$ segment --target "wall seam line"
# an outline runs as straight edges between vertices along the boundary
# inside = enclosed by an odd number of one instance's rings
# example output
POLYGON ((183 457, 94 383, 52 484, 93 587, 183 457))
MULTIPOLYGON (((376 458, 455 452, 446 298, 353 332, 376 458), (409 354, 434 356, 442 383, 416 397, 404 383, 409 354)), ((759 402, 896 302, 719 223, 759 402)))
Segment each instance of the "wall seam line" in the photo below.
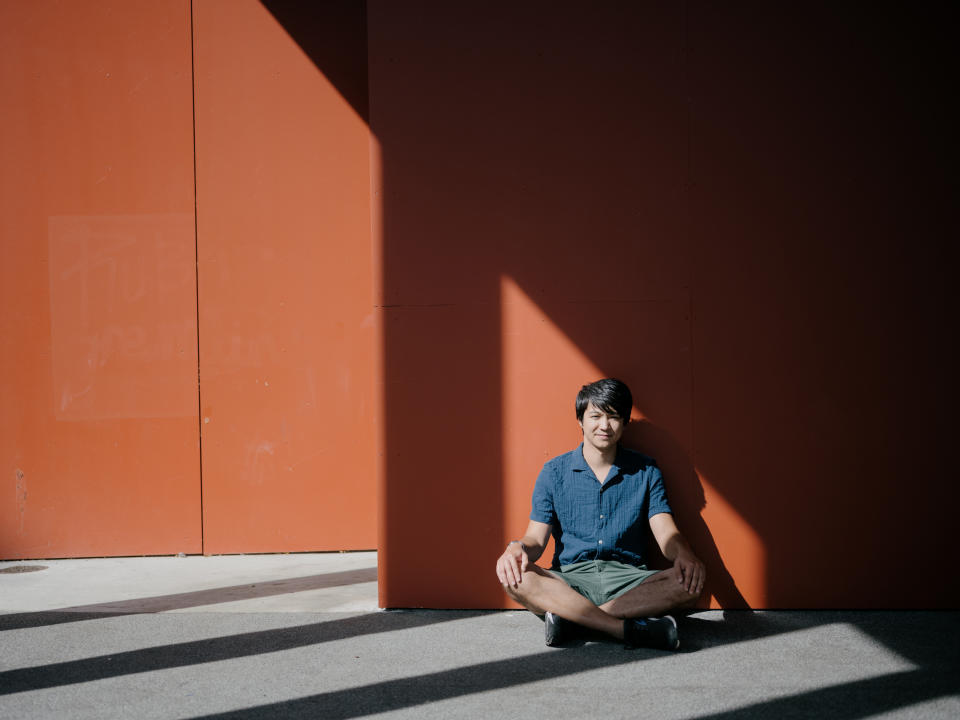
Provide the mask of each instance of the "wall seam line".
POLYGON ((203 457, 202 438, 203 430, 202 389, 200 365, 200 345, 199 244, 198 209, 197 130, 196 97, 197 93, 195 19, 194 0, 189 1, 190 20, 192 129, 194 217, 196 316, 197 354, 197 427, 199 466, 199 498, 201 554, 206 554, 205 533, 205 517, 203 503, 203 457))

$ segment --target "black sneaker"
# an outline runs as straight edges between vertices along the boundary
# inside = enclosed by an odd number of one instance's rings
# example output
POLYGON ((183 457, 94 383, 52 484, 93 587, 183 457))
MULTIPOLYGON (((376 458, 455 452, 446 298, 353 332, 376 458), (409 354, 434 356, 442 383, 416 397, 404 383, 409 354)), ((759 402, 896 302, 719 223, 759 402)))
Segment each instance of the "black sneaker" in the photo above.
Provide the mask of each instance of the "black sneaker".
POLYGON ((633 618, 624 620, 624 641, 627 648, 651 648, 665 650, 676 650, 680 647, 676 620, 671 616, 667 615, 660 618, 633 618))
POLYGON ((550 612, 546 612, 544 617, 545 625, 545 641, 547 646, 555 647, 560 646, 568 642, 572 639, 577 626, 576 624, 550 612))

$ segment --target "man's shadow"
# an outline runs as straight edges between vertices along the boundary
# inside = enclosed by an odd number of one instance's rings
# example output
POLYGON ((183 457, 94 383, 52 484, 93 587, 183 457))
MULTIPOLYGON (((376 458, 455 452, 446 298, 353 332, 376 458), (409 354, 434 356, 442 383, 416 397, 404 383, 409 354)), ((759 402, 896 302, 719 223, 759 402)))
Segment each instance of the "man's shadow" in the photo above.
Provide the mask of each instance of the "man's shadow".
MULTIPOLYGON (((655 459, 662 471, 669 501, 678 527, 690 543, 694 552, 706 565, 707 577, 703 593, 697 607, 701 609, 708 608, 711 595, 723 609, 749 609, 749 605, 728 570, 711 533, 702 516, 706 503, 704 491, 696 471, 686 452, 668 431, 646 420, 630 421, 621 439, 624 446, 641 452, 655 459)), ((648 551, 652 567, 667 568, 671 565, 660 552, 654 541, 648 551)))

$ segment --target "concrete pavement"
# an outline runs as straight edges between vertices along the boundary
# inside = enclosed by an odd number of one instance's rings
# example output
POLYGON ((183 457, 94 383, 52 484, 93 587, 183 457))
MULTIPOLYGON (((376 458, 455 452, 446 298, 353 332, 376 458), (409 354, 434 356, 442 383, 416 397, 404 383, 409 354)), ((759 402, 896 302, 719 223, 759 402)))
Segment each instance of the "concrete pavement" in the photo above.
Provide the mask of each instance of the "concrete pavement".
POLYGON ((586 641, 562 650, 544 647, 542 623, 528 612, 377 610, 374 553, 314 554, 0 562, 0 718, 154 718, 383 717, 658 718, 960 718, 960 612, 696 612, 680 620, 681 653, 625 649, 614 643, 586 641), (37 572, 8 573, 6 567, 45 565, 37 572))

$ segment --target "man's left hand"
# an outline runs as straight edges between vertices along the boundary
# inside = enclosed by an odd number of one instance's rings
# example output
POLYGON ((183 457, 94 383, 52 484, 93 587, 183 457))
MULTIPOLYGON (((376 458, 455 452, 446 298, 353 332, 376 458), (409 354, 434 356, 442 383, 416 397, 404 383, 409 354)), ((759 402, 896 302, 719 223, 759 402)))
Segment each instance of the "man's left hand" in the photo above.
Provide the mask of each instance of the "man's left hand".
POLYGON ((680 583, 688 593, 698 595, 702 592, 705 579, 705 567, 703 563, 691 553, 681 553, 675 558, 674 565, 678 571, 678 578, 680 583))

